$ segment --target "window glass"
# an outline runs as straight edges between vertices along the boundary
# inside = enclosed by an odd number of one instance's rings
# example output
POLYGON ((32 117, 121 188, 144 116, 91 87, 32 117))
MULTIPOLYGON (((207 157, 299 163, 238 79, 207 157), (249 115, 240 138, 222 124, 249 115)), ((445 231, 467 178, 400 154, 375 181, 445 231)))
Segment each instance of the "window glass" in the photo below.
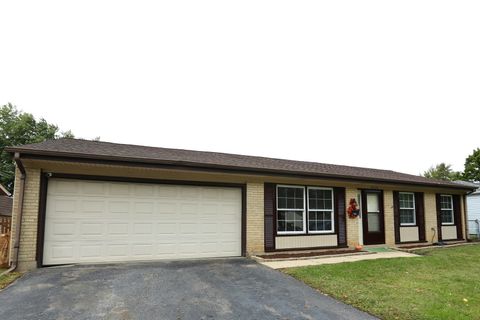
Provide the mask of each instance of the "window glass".
POLYGON ((416 224, 415 213, 415 200, 414 193, 399 193, 399 206, 400 224, 403 225, 414 225, 416 224))
POLYGON ((453 202, 453 199, 451 195, 441 195, 440 198, 441 218, 442 224, 454 224, 453 202))
POLYGON ((305 214, 304 205, 304 187, 297 187, 277 186, 277 232, 282 233, 304 233, 304 212, 305 214))
POLYGON ((304 209, 304 187, 278 187, 278 209, 304 209))
POLYGON ((368 212, 379 212, 379 195, 376 193, 367 193, 367 208, 368 212))
POLYGON ((309 232, 330 232, 334 230, 333 221, 333 189, 317 188, 312 188, 314 187, 308 189, 308 227, 309 232))

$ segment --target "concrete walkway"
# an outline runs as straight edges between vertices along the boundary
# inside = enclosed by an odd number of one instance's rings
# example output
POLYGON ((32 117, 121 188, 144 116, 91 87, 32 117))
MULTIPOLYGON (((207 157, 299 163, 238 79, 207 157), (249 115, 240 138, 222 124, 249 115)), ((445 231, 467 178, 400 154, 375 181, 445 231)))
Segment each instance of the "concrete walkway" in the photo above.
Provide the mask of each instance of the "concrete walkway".
POLYGON ((421 257, 415 254, 405 252, 397 251, 390 251, 386 252, 379 252, 370 254, 362 255, 339 256, 337 257, 333 256, 329 257, 309 258, 296 260, 270 261, 266 262, 260 261, 257 262, 274 269, 279 269, 286 268, 307 266, 327 264, 333 264, 347 262, 352 262, 365 260, 384 259, 392 258, 415 257, 421 257))

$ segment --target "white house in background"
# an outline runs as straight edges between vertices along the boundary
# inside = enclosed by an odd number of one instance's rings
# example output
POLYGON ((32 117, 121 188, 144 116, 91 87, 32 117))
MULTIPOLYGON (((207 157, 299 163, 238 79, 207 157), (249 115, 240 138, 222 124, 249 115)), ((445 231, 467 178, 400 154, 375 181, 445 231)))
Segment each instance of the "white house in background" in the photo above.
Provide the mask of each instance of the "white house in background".
POLYGON ((474 234, 478 236, 480 235, 480 188, 473 193, 467 196, 467 211, 469 223, 469 234, 472 235, 474 234))
POLYGON ((467 195, 467 211, 469 235, 471 236, 474 235, 480 238, 480 184, 473 183, 461 181, 456 181, 457 183, 466 185, 471 186, 476 186, 477 190, 472 193, 467 195))

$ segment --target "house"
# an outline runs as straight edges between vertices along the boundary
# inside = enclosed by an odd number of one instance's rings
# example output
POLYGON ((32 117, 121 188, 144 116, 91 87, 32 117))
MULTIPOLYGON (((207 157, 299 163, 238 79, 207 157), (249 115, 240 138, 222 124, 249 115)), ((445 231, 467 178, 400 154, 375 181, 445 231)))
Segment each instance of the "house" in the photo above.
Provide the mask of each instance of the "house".
POLYGON ((468 225, 467 223, 468 229, 468 236, 476 238, 480 238, 480 184, 464 181, 455 181, 456 183, 471 187, 471 188, 475 190, 467 194, 466 199, 466 204, 467 202, 466 209, 467 217, 468 225))
POLYGON ((160 148, 71 139, 57 139, 34 144, 6 148, 16 162, 13 220, 13 231, 20 219, 20 236, 12 234, 12 241, 19 242, 18 252, 11 246, 11 259, 22 271, 50 265, 145 260, 249 256, 268 252, 352 247, 358 244, 384 244, 389 246, 465 239, 465 196, 472 188, 451 182, 439 181, 393 171, 220 153, 160 148), (357 216, 357 206, 362 212, 357 216))
POLYGON ((480 238, 480 189, 478 189, 467 196, 467 213, 469 224, 469 234, 474 235, 478 238, 480 238))
POLYGON ((12 214, 12 210, 13 200, 11 196, 11 194, 4 186, 0 184, 0 234, 5 233, 6 233, 7 229, 9 230, 10 221, 12 214))

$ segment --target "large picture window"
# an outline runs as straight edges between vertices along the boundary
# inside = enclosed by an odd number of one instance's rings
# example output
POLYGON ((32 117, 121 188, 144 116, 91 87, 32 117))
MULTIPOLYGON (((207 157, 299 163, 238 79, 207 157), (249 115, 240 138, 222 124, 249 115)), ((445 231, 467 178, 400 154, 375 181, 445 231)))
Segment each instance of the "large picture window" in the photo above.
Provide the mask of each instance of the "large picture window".
POLYGON ((305 231, 305 191, 304 187, 292 186, 277 186, 277 232, 285 234, 304 233, 305 231))
POLYGON ((277 185, 277 234, 304 234, 308 232, 313 234, 322 233, 329 233, 334 231, 334 209, 333 188, 310 187, 295 186, 277 185))
POLYGON ((400 220, 400 224, 404 226, 409 226, 416 225, 415 199, 414 193, 401 192, 399 194, 399 208, 400 220))
POLYGON ((441 218, 442 224, 447 225, 453 225, 454 223, 453 199, 454 198, 450 195, 442 195, 440 196, 440 200, 441 218))
POLYGON ((333 190, 328 188, 308 187, 308 231, 312 233, 332 232, 334 230, 333 211, 333 190))

